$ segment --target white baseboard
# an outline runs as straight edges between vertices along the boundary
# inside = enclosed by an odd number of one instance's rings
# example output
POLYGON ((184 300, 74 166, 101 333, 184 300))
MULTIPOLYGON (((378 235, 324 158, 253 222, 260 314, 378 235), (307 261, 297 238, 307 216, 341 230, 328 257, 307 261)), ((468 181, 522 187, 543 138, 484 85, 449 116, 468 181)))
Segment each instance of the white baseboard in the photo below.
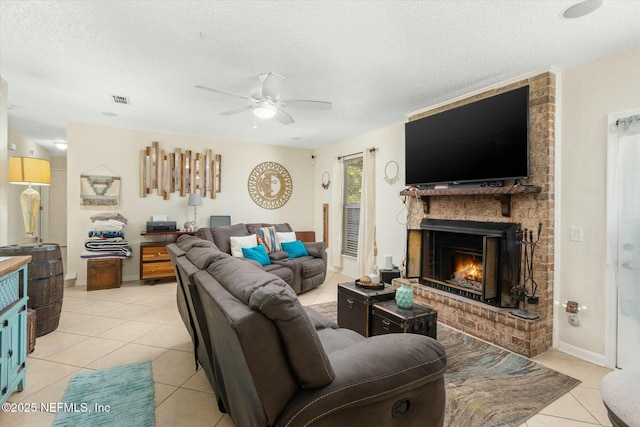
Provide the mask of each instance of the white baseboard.
POLYGON ((601 366, 606 366, 606 359, 605 355, 600 354, 589 351, 564 342, 559 342, 558 350, 568 354, 579 358, 594 364, 601 366))

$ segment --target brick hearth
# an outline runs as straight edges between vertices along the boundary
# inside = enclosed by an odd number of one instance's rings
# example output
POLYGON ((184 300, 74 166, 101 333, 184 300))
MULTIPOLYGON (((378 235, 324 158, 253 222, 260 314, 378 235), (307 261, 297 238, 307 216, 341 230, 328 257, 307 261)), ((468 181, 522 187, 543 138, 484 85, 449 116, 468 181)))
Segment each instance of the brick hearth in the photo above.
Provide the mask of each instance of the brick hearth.
POLYGON ((415 283, 413 285, 416 302, 432 306, 438 310, 439 321, 477 337, 528 357, 532 357, 545 351, 551 347, 553 326, 554 228, 554 200, 555 90, 555 76, 551 73, 544 73, 498 89, 491 90, 415 116, 408 120, 414 120, 523 86, 529 85, 530 139, 530 178, 521 182, 541 187, 542 191, 538 193, 512 195, 511 200, 511 217, 502 216, 501 206, 492 195, 431 196, 429 202, 429 213, 425 214, 419 197, 407 196, 409 209, 408 228, 418 230, 423 217, 458 220, 520 223, 523 229, 537 230, 538 224, 542 222, 542 232, 534 258, 534 277, 538 285, 539 304, 525 307, 541 317, 534 321, 517 318, 509 314, 509 309, 497 308, 415 283))

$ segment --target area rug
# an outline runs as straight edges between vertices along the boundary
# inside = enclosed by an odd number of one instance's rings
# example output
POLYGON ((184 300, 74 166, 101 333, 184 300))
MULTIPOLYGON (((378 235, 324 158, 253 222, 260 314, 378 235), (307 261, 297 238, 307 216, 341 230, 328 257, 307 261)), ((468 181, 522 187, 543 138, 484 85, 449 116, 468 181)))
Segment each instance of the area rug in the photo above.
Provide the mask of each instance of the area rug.
MULTIPOLYGON (((439 323, 437 332, 438 340, 445 348, 447 356, 447 368, 445 374, 445 383, 447 399, 444 425, 448 427, 495 427, 518 426, 552 402, 578 385, 580 381, 546 367, 531 360, 460 332, 439 323)), ((332 319, 337 321, 337 310, 335 301, 311 306, 332 319)))
POLYGON ((154 387, 150 360, 133 363, 91 372, 77 374, 71 377, 68 387, 65 391, 52 427, 123 427, 127 426, 146 427, 153 427, 155 423, 154 387))

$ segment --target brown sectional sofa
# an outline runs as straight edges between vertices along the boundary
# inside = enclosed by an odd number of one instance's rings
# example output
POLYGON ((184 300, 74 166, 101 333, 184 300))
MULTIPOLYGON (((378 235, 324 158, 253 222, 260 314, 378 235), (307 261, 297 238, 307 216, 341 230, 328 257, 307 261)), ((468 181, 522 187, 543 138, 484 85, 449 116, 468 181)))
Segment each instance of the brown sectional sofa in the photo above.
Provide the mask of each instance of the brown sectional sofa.
MULTIPOLYGON (((326 244, 322 242, 305 242, 304 245, 309 255, 290 259, 287 253, 282 250, 268 254, 272 264, 263 266, 264 270, 279 276, 289 284, 296 294, 300 294, 321 285, 326 278, 327 262, 326 244)), ((273 226, 277 232, 294 232, 289 223, 278 224, 256 223, 246 224, 240 223, 227 226, 208 228, 201 228, 196 232, 196 236, 214 243, 223 252, 231 254, 230 238, 248 236, 256 233, 256 229, 273 226)))
POLYGON ((240 426, 439 426, 443 425, 445 401, 444 376, 446 357, 442 345, 427 336, 412 334, 390 334, 366 338, 351 330, 339 328, 337 324, 309 307, 303 307, 289 285, 282 279, 252 263, 231 256, 204 240, 191 236, 182 236, 178 242, 167 247, 179 278, 178 305, 184 305, 185 323, 194 341, 196 358, 202 364, 217 396, 220 409, 229 413, 235 425, 240 426))

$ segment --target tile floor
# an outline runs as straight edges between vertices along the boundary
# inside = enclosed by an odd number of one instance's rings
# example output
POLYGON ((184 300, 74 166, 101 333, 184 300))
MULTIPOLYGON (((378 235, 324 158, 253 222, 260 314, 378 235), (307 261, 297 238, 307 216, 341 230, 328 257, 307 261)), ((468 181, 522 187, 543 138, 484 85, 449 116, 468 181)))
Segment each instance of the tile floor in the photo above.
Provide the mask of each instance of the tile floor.
MULTIPOLYGON (((176 283, 145 284, 141 282, 125 282, 121 288, 87 292, 84 286, 66 288, 59 327, 53 333, 37 338, 35 351, 29 355, 25 390, 12 395, 8 401, 28 403, 59 402, 72 374, 118 365, 144 359, 151 359, 155 384, 156 426, 197 426, 234 427, 228 415, 219 412, 210 386, 203 371, 195 372, 190 338, 178 313, 175 300, 176 283)), ((572 427, 601 425, 610 426, 599 392, 599 381, 609 370, 553 350, 535 358, 538 362, 582 380, 580 385, 541 411, 520 427, 572 427)), ((31 413, 0 413, 0 423, 3 427, 50 426, 56 414, 39 412, 31 413)), ((336 301, 337 284, 350 279, 338 274, 330 274, 326 282, 317 288, 299 297, 304 305, 336 301)))

